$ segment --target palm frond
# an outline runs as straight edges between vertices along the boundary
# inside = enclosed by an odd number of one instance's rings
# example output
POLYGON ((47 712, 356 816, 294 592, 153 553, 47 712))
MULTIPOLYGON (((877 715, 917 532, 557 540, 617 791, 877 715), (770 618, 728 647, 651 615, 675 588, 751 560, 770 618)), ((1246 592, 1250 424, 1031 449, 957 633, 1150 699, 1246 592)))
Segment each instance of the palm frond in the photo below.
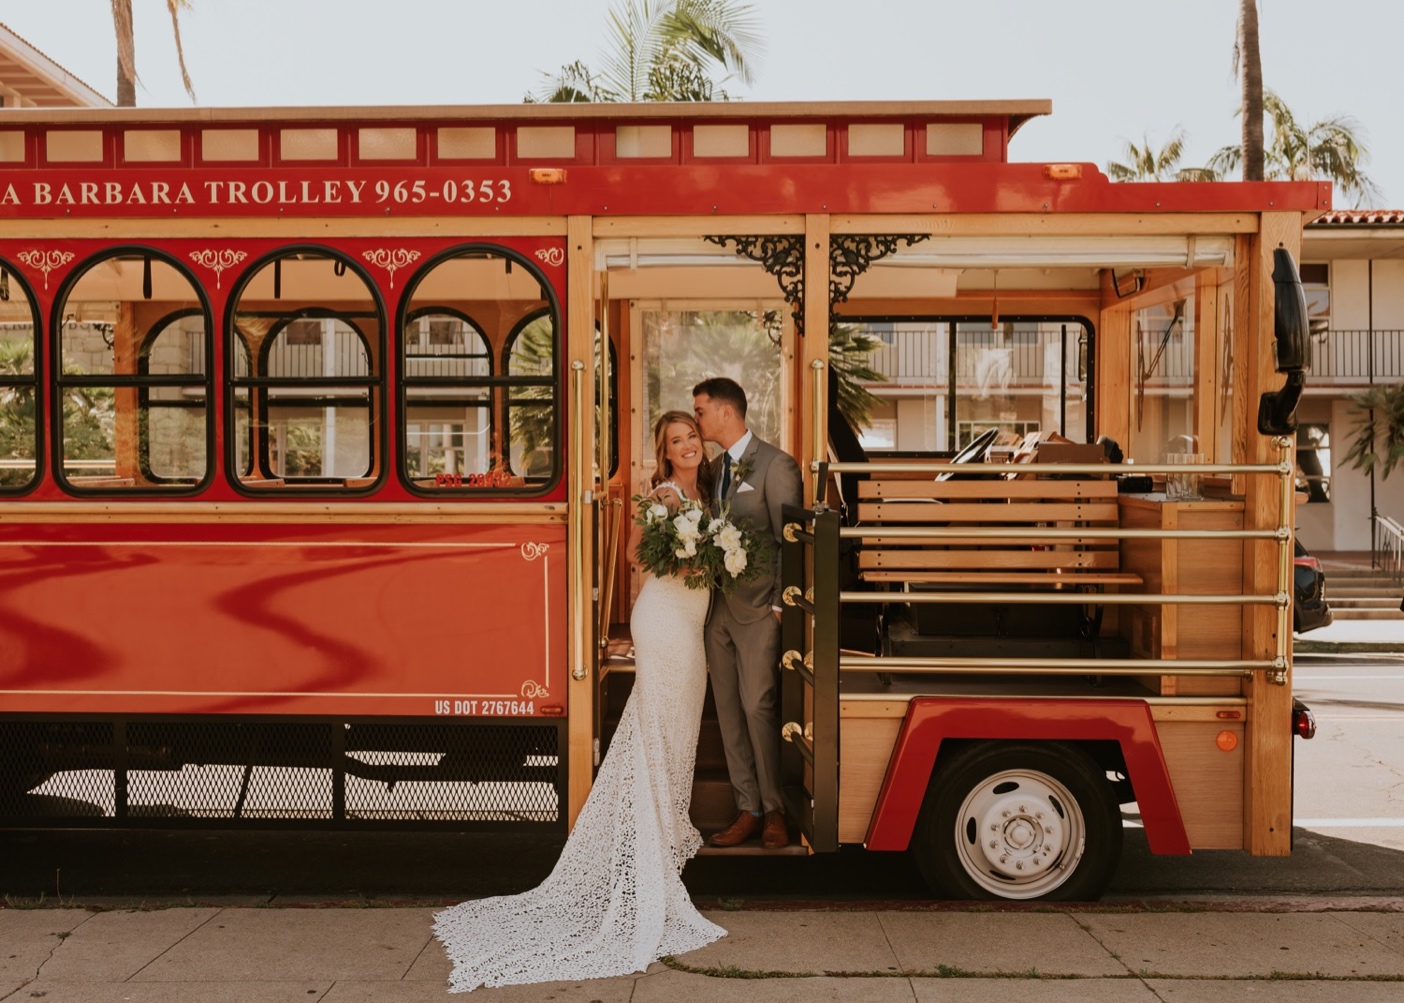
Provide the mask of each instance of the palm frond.
POLYGON ((1114 181, 1138 181, 1165 180, 1174 176, 1179 161, 1182 157, 1187 136, 1183 127, 1177 125, 1167 140, 1158 151, 1153 148, 1147 134, 1143 136, 1143 145, 1139 146, 1129 141, 1123 141, 1123 155, 1128 163, 1110 162, 1107 166, 1107 173, 1114 181))
POLYGON ((752 84, 754 77, 753 62, 764 53, 764 42, 759 30, 759 22, 749 5, 739 5, 730 0, 676 0, 674 7, 666 16, 668 34, 676 41, 680 41, 698 57, 710 57, 745 84, 752 84))
POLYGON ((183 46, 180 31, 179 16, 181 9, 193 10, 190 0, 167 0, 167 6, 171 22, 183 86, 193 103, 197 101, 192 81, 185 62, 183 51, 183 46))

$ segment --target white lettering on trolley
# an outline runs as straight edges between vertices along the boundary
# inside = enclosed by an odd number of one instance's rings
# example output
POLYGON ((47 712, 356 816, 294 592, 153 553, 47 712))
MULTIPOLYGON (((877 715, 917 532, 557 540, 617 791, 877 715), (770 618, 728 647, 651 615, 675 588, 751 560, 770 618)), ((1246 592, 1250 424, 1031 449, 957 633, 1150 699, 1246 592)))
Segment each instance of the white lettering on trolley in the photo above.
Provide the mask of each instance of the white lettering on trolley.
MULTIPOLYGON (((197 199, 187 183, 180 183, 177 188, 172 182, 161 181, 125 186, 119 181, 100 182, 59 183, 57 187, 48 182, 33 182, 32 205, 78 206, 99 205, 160 205, 197 204, 197 199)), ((24 204, 14 186, 10 184, 0 204, 20 205, 24 204)))
POLYGON ((434 714, 441 716, 529 716, 535 713, 534 701, 514 699, 446 699, 434 700, 434 714))
POLYGON ((67 206, 276 205, 280 206, 470 204, 498 206, 513 200, 514 193, 511 180, 499 178, 429 180, 410 178, 383 178, 375 180, 333 179, 270 179, 266 180, 204 179, 195 182, 102 180, 70 182, 34 181, 27 187, 9 182, 0 194, 0 206, 67 206))

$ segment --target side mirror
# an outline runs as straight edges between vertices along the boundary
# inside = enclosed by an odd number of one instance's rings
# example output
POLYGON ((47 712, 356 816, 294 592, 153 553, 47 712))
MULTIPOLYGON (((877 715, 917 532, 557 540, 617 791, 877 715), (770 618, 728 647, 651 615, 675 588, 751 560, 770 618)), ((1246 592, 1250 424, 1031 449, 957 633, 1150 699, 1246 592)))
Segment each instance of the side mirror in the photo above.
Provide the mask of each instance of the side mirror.
POLYGON ((1286 435, 1297 431, 1295 410, 1305 384, 1305 372, 1309 365, 1309 326, 1305 297, 1296 265, 1289 252, 1282 247, 1274 250, 1274 325, 1276 370, 1287 375, 1287 381, 1280 390, 1261 394, 1258 422, 1259 433, 1266 435, 1286 435))
POLYGON ((1277 367, 1278 372, 1308 369, 1310 365, 1309 348, 1310 329, 1304 292, 1295 263, 1287 249, 1277 247, 1274 251, 1273 279, 1275 288, 1274 327, 1277 367))

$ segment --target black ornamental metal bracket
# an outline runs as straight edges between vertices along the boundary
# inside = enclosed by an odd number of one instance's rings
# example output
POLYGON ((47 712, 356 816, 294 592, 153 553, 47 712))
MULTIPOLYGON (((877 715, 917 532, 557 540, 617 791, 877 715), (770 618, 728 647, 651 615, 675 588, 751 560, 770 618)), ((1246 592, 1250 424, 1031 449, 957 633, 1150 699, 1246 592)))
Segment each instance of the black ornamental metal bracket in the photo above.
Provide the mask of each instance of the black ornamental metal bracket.
MULTIPOLYGON (((704 240, 725 248, 732 244, 736 254, 758 263, 778 281, 784 301, 790 305, 797 333, 804 335, 804 235, 785 235, 737 236, 704 236, 704 240)), ((846 301, 858 276, 864 273, 875 262, 896 252, 901 245, 909 247, 929 237, 925 234, 864 235, 839 234, 830 236, 829 252, 830 262, 829 315, 831 319, 836 305, 846 301)))

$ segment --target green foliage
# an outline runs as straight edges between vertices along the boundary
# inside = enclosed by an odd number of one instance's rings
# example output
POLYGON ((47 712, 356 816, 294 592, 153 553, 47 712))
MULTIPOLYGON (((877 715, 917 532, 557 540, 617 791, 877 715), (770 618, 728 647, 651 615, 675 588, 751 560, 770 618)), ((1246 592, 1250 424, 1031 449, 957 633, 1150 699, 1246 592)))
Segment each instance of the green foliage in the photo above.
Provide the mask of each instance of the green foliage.
POLYGON ((1352 467, 1369 473, 1378 467, 1384 480, 1397 465, 1404 464, 1404 383, 1375 386, 1368 391, 1352 395, 1350 399, 1359 411, 1344 461, 1352 467))
POLYGON ((668 311, 645 315, 645 357, 649 360, 646 375, 650 413, 644 419, 650 421, 668 407, 680 405, 691 411, 692 387, 705 378, 724 375, 738 382, 745 390, 748 404, 747 424, 760 438, 774 442, 780 433, 780 377, 778 348, 768 336, 764 319, 754 312, 722 310, 668 311))
MULTIPOLYGON (((514 387, 510 392, 509 429, 511 440, 519 449, 525 464, 528 457, 548 455, 554 446, 554 408, 550 406, 553 396, 553 388, 546 386, 514 387)), ((544 315, 523 328, 513 344, 509 366, 510 375, 551 375, 554 363, 554 328, 549 316, 544 315)), ((523 470, 518 473, 526 474, 531 471, 523 470)))
MULTIPOLYGON (((114 390, 104 387, 66 387, 63 400, 63 453, 66 460, 107 459, 113 457, 114 390)), ((36 444, 36 416, 33 386, 20 384, 0 387, 0 459, 34 460, 36 444)), ((32 346, 28 341, 0 341, 0 376, 21 377, 33 374, 32 346)), ((29 469, 0 471, 0 484, 11 486, 27 483, 33 476, 29 469)), ((64 367, 65 375, 83 375, 79 367, 69 364, 64 367)))
POLYGON ((867 428, 877 398, 862 384, 886 381, 886 376, 870 366, 869 361, 872 353, 883 346, 880 340, 861 333, 856 327, 834 323, 830 330, 830 367, 836 378, 838 408, 854 429, 867 428))
POLYGON ((632 498, 635 506, 635 522, 642 528, 637 551, 638 562, 655 575, 681 577, 688 589, 714 588, 727 593, 740 583, 754 579, 772 564, 772 543, 748 526, 731 522, 725 507, 717 514, 708 513, 695 500, 669 504, 661 497, 636 495, 632 498))
POLYGON ((694 101, 726 100, 729 96, 718 85, 733 77, 748 85, 752 79, 752 62, 763 48, 751 7, 731 0, 620 0, 609 12, 607 24, 610 42, 598 71, 579 59, 562 67, 556 75, 549 75, 541 88, 526 97, 527 102, 583 102, 694 101))
POLYGON ((1143 136, 1143 145, 1139 147, 1133 142, 1125 141, 1123 148, 1124 162, 1108 162, 1107 174, 1114 181, 1163 181, 1175 178, 1178 162, 1182 158, 1187 137, 1184 129, 1177 126, 1166 142, 1158 151, 1153 150, 1148 136, 1143 136))
MULTIPOLYGON (((35 427, 35 401, 32 385, 0 386, 0 459, 34 461, 36 448, 35 427)), ((0 377, 23 377, 32 374, 32 347, 27 342, 0 341, 0 377)), ((0 468, 0 486, 12 487, 27 484, 33 477, 33 469, 12 469, 0 468)))
MULTIPOLYGON (((1336 115, 1307 126, 1299 123, 1291 110, 1274 91, 1264 90, 1263 109, 1271 123, 1271 140, 1264 149, 1264 180, 1300 180, 1323 179, 1332 181, 1343 195, 1352 197, 1355 206, 1378 201, 1382 197, 1375 183, 1362 169, 1369 156, 1361 124, 1350 116, 1336 115)), ((1242 163, 1242 146, 1228 145, 1218 150, 1200 171, 1208 181, 1224 179, 1235 173, 1242 163)))
POLYGON ((282 457, 282 475, 287 477, 310 476, 323 476, 326 472, 323 457, 322 430, 320 424, 289 422, 285 428, 282 457))

